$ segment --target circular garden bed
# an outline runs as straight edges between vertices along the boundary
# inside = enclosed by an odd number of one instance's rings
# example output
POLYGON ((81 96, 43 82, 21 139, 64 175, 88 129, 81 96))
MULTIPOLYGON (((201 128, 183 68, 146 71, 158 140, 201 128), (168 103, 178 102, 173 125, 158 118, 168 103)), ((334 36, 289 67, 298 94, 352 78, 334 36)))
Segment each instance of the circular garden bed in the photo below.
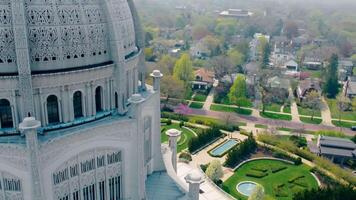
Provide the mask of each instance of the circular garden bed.
POLYGON ((251 181, 259 184, 263 186, 266 195, 272 199, 288 200, 293 198, 293 195, 301 191, 318 187, 318 183, 317 181, 310 172, 308 167, 304 165, 295 165, 285 162, 278 160, 262 159, 260 160, 254 160, 247 162, 240 167, 235 171, 234 175, 227 180, 223 183, 223 188, 226 192, 239 199, 247 199, 247 197, 239 192, 236 188, 239 183, 246 181, 251 181))

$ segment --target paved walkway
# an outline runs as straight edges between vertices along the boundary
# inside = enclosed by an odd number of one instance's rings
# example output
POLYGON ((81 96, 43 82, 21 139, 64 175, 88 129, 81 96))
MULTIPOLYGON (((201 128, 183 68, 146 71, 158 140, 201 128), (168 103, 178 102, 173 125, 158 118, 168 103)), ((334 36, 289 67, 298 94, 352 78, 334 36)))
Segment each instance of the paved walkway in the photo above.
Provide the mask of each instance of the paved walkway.
POLYGON ((294 97, 293 92, 291 88, 289 88, 289 95, 291 99, 290 102, 291 100, 291 110, 292 120, 293 122, 297 122, 301 123, 299 116, 298 108, 296 103, 293 97, 293 95, 294 97))
POLYGON ((333 126, 332 121, 331 113, 327 103, 324 97, 322 97, 321 115, 321 116, 323 120, 322 124, 326 125, 333 126))
MULTIPOLYGON (((230 200, 232 199, 219 188, 212 183, 206 179, 205 180, 202 184, 201 183, 200 190, 204 192, 200 193, 199 198, 201 200, 230 200)), ((182 163, 178 163, 177 166, 177 174, 180 179, 189 186, 188 185, 185 180, 185 177, 190 173, 195 172, 197 171, 196 167, 193 166, 188 164, 182 163)), ((200 172, 200 174, 204 177, 206 176, 200 172)))
POLYGON ((216 79, 215 81, 212 88, 209 93, 205 102, 204 101, 203 110, 210 110, 210 107, 213 102, 214 98, 215 88, 218 84, 218 82, 216 79))

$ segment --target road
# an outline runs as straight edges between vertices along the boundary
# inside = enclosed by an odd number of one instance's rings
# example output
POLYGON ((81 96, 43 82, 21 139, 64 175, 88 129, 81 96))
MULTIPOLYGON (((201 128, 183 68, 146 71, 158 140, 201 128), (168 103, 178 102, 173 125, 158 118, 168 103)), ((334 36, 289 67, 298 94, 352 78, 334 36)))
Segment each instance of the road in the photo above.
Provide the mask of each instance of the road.
MULTIPOLYGON (((350 136, 354 136, 356 133, 347 128, 334 127, 326 125, 321 125, 305 124, 296 122, 280 120, 276 120, 259 117, 251 116, 247 116, 234 114, 230 116, 232 116, 234 121, 237 122, 241 122, 258 124, 262 124, 274 127, 282 127, 294 129, 300 129, 313 131, 324 130, 330 130, 341 131, 350 136)), ((224 119, 224 117, 228 113, 224 112, 220 112, 208 110, 192 109, 192 111, 191 115, 201 115, 219 119, 224 119)))

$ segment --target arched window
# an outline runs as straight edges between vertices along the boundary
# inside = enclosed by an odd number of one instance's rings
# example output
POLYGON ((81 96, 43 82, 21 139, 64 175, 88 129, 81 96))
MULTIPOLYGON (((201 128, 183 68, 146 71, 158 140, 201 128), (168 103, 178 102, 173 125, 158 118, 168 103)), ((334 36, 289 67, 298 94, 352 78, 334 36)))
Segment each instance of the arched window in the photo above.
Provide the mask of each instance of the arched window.
POLYGON ((118 97, 118 93, 116 92, 115 92, 115 108, 118 109, 118 99, 119 101, 118 97))
POLYGON ((103 111, 102 102, 102 89, 100 86, 96 88, 95 93, 95 98, 96 112, 100 112, 103 111))
POLYGON ((78 118, 83 117, 83 110, 82 97, 82 93, 80 91, 76 91, 73 96, 73 102, 74 114, 74 118, 78 118))
POLYGON ((54 95, 50 95, 47 99, 47 105, 48 123, 50 124, 54 123, 58 123, 60 122, 59 115, 58 98, 54 95))
POLYGON ((12 112, 11 108, 10 103, 9 101, 5 99, 1 99, 0 102, 0 118, 1 128, 13 128, 13 123, 12 112))

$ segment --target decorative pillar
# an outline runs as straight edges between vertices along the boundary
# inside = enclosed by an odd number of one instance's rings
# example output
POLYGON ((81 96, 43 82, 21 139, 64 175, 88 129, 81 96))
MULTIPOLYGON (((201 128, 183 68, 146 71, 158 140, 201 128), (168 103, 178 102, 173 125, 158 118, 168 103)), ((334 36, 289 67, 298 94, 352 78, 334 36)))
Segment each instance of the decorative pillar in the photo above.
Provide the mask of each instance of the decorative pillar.
MULTIPOLYGON (((131 105, 129 115, 129 117, 133 119, 137 125, 137 132, 135 138, 137 147, 136 145, 132 148, 135 149, 136 153, 137 165, 137 177, 136 181, 137 181, 138 196, 132 199, 146 199, 145 196, 145 191, 146 171, 144 157, 144 135, 143 133, 144 121, 142 117, 143 108, 142 107, 142 103, 146 100, 140 95, 142 94, 133 94, 128 100, 131 105)), ((131 166, 134 167, 135 170, 135 166, 131 166)))
POLYGON ((158 91, 159 93, 160 89, 160 80, 163 76, 163 74, 158 70, 154 70, 150 75, 153 79, 153 87, 154 91, 158 91))
POLYGON ((36 120, 32 117, 28 117, 23 120, 23 121, 19 126, 19 128, 21 132, 21 134, 25 135, 26 139, 26 144, 27 146, 30 165, 29 166, 31 174, 32 188, 32 198, 29 199, 37 200, 41 200, 43 199, 41 181, 39 170, 39 154, 37 134, 37 129, 41 126, 41 122, 36 120))
POLYGON ((21 120, 28 116, 28 115, 33 116, 34 114, 34 106, 33 93, 31 71, 30 65, 29 48, 27 32, 26 18, 24 0, 14 0, 10 1, 12 10, 12 19, 14 36, 16 56, 16 61, 18 70, 20 102, 22 105, 22 115, 21 120))
POLYGON ((203 178, 202 177, 198 171, 193 171, 192 173, 188 174, 185 178, 186 182, 189 184, 188 199, 191 200, 199 200, 200 186, 200 184, 204 182, 203 178))
POLYGON ((174 129, 168 129, 170 130, 166 131, 166 134, 169 138, 169 146, 172 152, 172 164, 175 171, 176 173, 177 171, 177 141, 181 134, 181 131, 174 129))

